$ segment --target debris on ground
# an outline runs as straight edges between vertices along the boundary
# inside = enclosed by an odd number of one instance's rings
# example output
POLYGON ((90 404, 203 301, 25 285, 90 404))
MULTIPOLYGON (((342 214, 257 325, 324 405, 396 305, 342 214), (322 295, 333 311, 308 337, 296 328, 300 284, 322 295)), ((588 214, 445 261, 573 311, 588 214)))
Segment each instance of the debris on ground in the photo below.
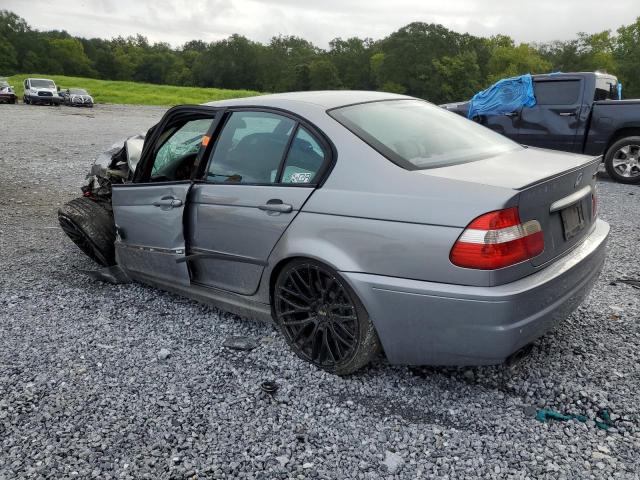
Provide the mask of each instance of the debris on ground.
POLYGON ((404 465, 404 460, 401 456, 396 453, 387 450, 385 453, 385 458, 382 463, 387 469, 388 473, 393 474, 397 473, 404 465))
MULTIPOLYGON (((536 414, 536 420, 544 423, 550 420, 563 421, 576 420, 580 422, 585 423, 589 420, 588 416, 580 414, 565 414, 549 409, 539 409, 536 414)), ((596 427, 603 430, 607 430, 610 428, 615 426, 615 422, 612 420, 611 415, 608 409, 602 409, 597 412, 594 422, 596 427)))
POLYGON ((615 281, 622 283, 632 286, 633 288, 640 289, 640 280, 636 279, 618 279, 615 281))
POLYGON ((158 352, 157 356, 159 360, 163 361, 168 359, 169 357, 170 359, 171 354, 170 350, 166 349, 167 348, 163 348, 158 352))
POLYGON ((93 270, 81 269, 78 271, 88 276, 93 280, 114 284, 122 284, 131 283, 129 278, 119 265, 114 265, 93 270))
POLYGON ((279 388, 275 381, 265 381, 260 384, 260 386, 261 390, 266 393, 270 395, 273 395, 278 389, 279 388))
POLYGON ((246 336, 232 336, 226 338, 222 344, 223 347, 229 348, 234 350, 245 351, 250 351, 258 347, 258 343, 254 338, 246 336))
POLYGON ((574 419, 584 423, 588 420, 588 416, 577 414, 563 414, 559 412, 553 410, 547 409, 542 409, 537 411, 535 419, 543 423, 548 420, 567 421, 574 419))

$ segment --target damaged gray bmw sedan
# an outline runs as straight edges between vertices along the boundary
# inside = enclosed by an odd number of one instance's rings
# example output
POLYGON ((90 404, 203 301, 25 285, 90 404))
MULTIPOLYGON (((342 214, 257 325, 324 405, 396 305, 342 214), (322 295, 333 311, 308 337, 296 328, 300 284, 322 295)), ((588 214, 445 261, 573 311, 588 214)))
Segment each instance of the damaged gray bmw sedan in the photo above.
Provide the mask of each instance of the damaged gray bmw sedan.
POLYGON ((172 108, 144 137, 132 138, 110 152, 93 167, 81 196, 59 209, 61 227, 81 249, 120 279, 139 281, 254 318, 273 319, 296 355, 336 375, 355 372, 382 350, 392 364, 472 365, 501 363, 566 318, 589 293, 603 265, 609 225, 597 218, 596 173, 601 159, 520 146, 494 132, 422 100, 388 93, 336 91, 280 94, 172 108))

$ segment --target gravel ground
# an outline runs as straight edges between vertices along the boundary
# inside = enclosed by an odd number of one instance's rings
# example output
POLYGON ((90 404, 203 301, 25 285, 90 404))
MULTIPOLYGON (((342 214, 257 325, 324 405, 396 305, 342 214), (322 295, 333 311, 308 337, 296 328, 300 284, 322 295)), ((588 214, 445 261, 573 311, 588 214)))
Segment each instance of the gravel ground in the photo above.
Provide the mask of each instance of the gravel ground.
POLYGON ((515 365, 461 369, 392 367, 383 359, 348 379, 330 376, 296 359, 274 328, 139 285, 112 285, 91 281, 79 271, 96 267, 61 233, 56 220, 56 207, 78 194, 81 181, 95 155, 124 136, 145 130, 162 116, 163 108, 99 106, 92 110, 22 106, 0 106, 0 381, 0 480, 31 478, 167 479, 172 478, 351 478, 640 478, 640 418, 638 405, 640 386, 640 291, 615 280, 622 277, 639 278, 640 188, 612 183, 603 177, 600 182, 601 216, 612 224, 608 263, 592 295, 567 321, 536 343, 530 355, 515 365), (593 417, 600 408, 610 408, 617 425, 606 433, 590 422, 539 423, 533 417, 540 406, 593 417), (248 335, 259 345, 248 353, 223 348, 222 344, 231 335, 248 335), (263 380, 275 380, 280 389, 271 397, 258 388, 263 380))

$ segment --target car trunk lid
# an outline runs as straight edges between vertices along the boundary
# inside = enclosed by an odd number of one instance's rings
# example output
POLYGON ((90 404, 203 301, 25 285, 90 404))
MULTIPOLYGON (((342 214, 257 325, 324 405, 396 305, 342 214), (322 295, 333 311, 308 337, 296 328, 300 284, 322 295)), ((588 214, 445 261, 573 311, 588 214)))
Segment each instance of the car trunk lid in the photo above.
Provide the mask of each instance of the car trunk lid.
POLYGON ((580 167, 572 169, 537 184, 533 185, 521 192, 518 203, 520 215, 522 222, 533 219, 538 220, 541 224, 545 240, 545 247, 544 252, 531 260, 532 264, 537 267, 542 265, 564 253, 582 241, 591 229, 594 220, 593 215, 593 200, 592 196, 595 192, 596 175, 600 159, 593 160, 580 167))
POLYGON ((455 179, 471 183, 507 188, 519 191, 517 204, 521 221, 538 220, 544 233, 545 247, 544 252, 529 261, 534 267, 538 267, 563 254, 581 241, 589 232, 593 223, 592 194, 595 190, 595 176, 601 159, 586 156, 533 148, 526 148, 474 162, 436 169, 420 170, 422 174, 455 179))

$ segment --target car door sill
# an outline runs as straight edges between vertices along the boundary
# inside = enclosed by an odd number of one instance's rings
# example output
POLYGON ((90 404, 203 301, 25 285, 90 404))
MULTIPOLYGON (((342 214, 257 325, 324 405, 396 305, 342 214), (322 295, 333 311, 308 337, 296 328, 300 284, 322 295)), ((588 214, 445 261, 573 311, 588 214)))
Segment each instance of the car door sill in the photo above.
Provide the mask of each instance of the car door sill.
POLYGON ((212 305, 219 308, 236 314, 242 316, 270 323, 272 322, 271 312, 271 308, 269 304, 262 303, 245 296, 221 290, 214 287, 205 287, 195 284, 188 286, 177 285, 167 282, 136 272, 127 271, 128 276, 132 279, 156 288, 187 297, 204 304, 212 305))
POLYGON ((205 259, 226 260, 235 262, 253 264, 265 267, 268 266, 268 262, 254 258, 238 255, 216 252, 211 250, 192 248, 188 255, 176 261, 181 262, 191 261, 205 259))

